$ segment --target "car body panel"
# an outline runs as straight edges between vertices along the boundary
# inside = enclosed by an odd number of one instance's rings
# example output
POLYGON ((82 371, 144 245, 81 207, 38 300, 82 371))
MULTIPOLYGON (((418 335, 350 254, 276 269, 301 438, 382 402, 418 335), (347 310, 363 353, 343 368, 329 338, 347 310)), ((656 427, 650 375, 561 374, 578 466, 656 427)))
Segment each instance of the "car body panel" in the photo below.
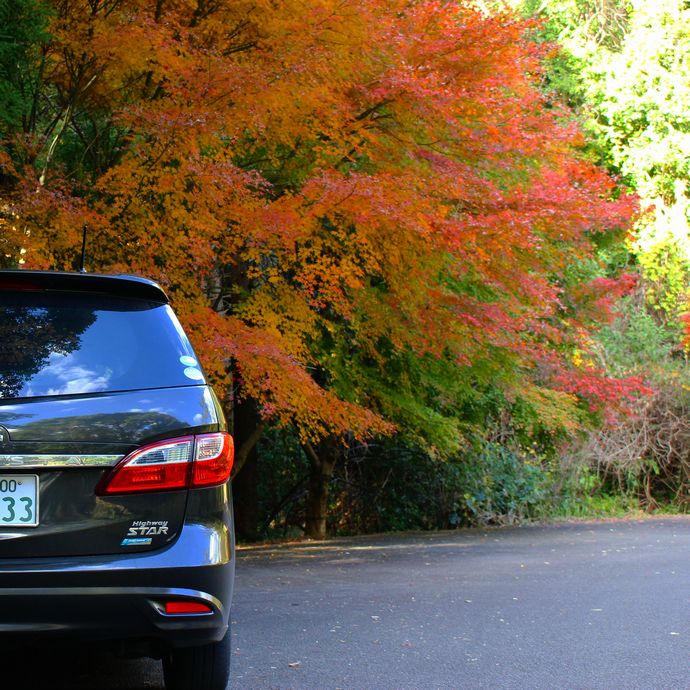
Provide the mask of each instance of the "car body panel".
POLYGON ((156 654, 161 644, 176 647, 203 644, 220 640, 227 629, 234 582, 234 544, 231 512, 222 505, 229 489, 226 485, 222 490, 202 489, 198 507, 203 516, 200 522, 189 516, 174 542, 163 548, 145 553, 58 558, 0 559, 0 640, 20 641, 24 638, 42 637, 63 640, 67 637, 87 637, 91 640, 125 640, 133 644, 146 642, 145 652, 156 654), (212 610, 212 615, 165 616, 161 611, 161 604, 170 599, 206 602, 212 610))
POLYGON ((39 477, 40 524, 36 527, 6 527, 0 522, 0 557, 94 555, 160 548, 174 539, 182 524, 187 498, 187 490, 160 493, 153 501, 150 494, 96 496, 95 488, 116 462, 138 447, 157 439, 219 430, 221 412, 209 386, 185 387, 50 398, 27 398, 0 405, 0 420, 7 432, 5 440, 0 446, 0 477, 33 474, 39 477))
POLYGON ((155 282, 139 276, 127 275, 112 275, 19 269, 0 270, 0 290, 19 289, 32 289, 50 291, 59 291, 82 292, 92 294, 105 294, 113 296, 133 297, 139 299, 148 299, 163 303, 168 303, 168 297, 162 288, 155 282))
POLYGON ((37 526, 20 525, 0 511, 0 635, 4 640, 46 635, 58 641, 67 636, 144 642, 149 653, 160 653, 160 648, 207 644, 221 640, 227 629, 234 577, 234 536, 230 483, 210 487, 106 494, 101 488, 131 453, 156 442, 227 431, 222 409, 159 285, 138 277, 85 275, 28 271, 0 271, 0 494, 3 480, 37 476, 39 484, 37 526), (164 603, 171 600, 208 603, 210 612, 197 614, 167 614, 164 603))

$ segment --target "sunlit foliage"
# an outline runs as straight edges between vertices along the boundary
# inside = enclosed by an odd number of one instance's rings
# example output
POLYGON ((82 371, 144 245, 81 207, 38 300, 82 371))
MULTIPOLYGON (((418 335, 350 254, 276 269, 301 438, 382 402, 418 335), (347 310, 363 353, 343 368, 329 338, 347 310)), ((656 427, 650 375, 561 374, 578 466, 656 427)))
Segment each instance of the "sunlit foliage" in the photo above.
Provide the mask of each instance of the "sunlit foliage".
POLYGON ((580 153, 585 139, 566 111, 539 88, 545 49, 531 39, 535 27, 507 11, 487 12, 477 3, 396 0, 236 1, 46 0, 34 14, 35 0, 0 0, 27 10, 16 15, 26 30, 26 44, 14 51, 26 68, 3 77, 22 97, 2 106, 1 192, 7 201, 3 237, 8 257, 25 256, 27 267, 74 268, 83 224, 90 226, 89 258, 92 269, 141 273, 162 282, 191 332, 209 373, 225 391, 255 401, 262 418, 296 427, 303 443, 348 433, 358 437, 404 429, 435 452, 457 450, 486 391, 497 390, 550 433, 573 432, 585 414, 615 410, 643 390, 639 379, 608 378, 588 355, 589 335, 615 298, 631 287, 631 279, 590 280, 595 273, 571 269, 594 260, 596 244, 627 226, 637 203, 580 153))
POLYGON ((549 18, 545 34, 562 44, 565 50, 554 62, 552 76, 555 84, 588 114, 587 129, 598 141, 601 158, 640 195, 643 206, 651 210, 640 220, 632 247, 653 287, 649 292, 650 302, 674 319, 687 308, 686 298, 690 279, 689 207, 690 203, 690 160, 687 154, 690 147, 690 6, 683 0, 595 0, 525 2, 527 8, 549 18))

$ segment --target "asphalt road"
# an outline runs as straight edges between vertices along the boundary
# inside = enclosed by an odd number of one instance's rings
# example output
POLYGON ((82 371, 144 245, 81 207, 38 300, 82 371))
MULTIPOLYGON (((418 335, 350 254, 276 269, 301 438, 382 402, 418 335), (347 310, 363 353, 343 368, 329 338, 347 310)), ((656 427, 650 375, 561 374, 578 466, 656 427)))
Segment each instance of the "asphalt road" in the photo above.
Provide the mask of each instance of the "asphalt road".
MULTIPOLYGON (((236 595, 233 610, 234 655, 231 678, 233 690, 301 690, 512 689, 690 689, 690 518, 626 521, 348 539, 322 543, 243 549, 238 554, 236 595)), ((35 666, 30 688, 159 688, 163 686, 157 663, 78 656, 53 661, 49 669, 35 666)))

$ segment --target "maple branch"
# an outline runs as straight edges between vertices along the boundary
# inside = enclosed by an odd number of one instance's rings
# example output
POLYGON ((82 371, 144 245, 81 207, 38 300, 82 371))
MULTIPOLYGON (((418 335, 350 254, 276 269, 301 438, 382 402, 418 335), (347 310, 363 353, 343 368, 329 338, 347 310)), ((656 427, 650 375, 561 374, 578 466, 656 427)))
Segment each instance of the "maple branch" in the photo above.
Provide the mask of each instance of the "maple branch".
POLYGON ((123 132, 119 130, 112 120, 107 120, 100 130, 95 117, 87 116, 94 135, 89 137, 82 126, 77 122, 72 122, 72 128, 83 145, 83 149, 79 164, 80 166, 88 157, 91 161, 96 175, 100 175, 103 171, 115 163, 117 159, 118 150, 121 144, 123 132), (114 137, 105 137, 106 142, 112 138, 112 144, 103 146, 100 145, 104 137, 104 132, 114 132, 114 137))
POLYGON ((311 465, 314 470, 318 470, 321 466, 321 461, 313 446, 308 440, 301 444, 303 449, 309 460, 311 465))
POLYGON ((392 103, 396 100, 392 98, 384 99, 368 108, 354 118, 357 122, 365 119, 376 112, 380 108, 392 103))
POLYGON ((331 13, 322 19, 314 24, 315 27, 322 27, 326 22, 330 21, 335 18, 342 18, 342 16, 339 12, 348 5, 348 0, 342 0, 334 9, 331 13))
MULTIPOLYGON (((90 86, 94 83, 98 76, 96 72, 83 87, 79 87, 79 78, 77 78, 75 86, 70 96, 66 107, 62 115, 56 118, 56 125, 57 129, 47 150, 46 157, 42 171, 39 177, 39 187, 43 187, 45 183, 46 175, 56 147, 63 132, 68 123, 71 119, 73 111, 79 96, 86 92, 90 86)), ((84 62, 77 72, 81 73, 85 65, 84 62)))
POLYGON ((118 218, 124 218, 125 214, 136 198, 138 198, 143 189, 147 177, 146 173, 150 173, 153 168, 163 157, 167 152, 172 144, 172 140, 168 140, 163 146, 159 154, 153 159, 149 159, 143 167, 147 172, 140 174, 135 191, 129 195, 126 202, 121 210, 117 215, 118 218))
POLYGON ((266 421, 261 421, 253 430, 242 445, 236 452, 232 472, 232 477, 236 476, 247 462, 249 455, 260 439, 266 426, 266 421))
POLYGON ((47 59, 47 48, 44 47, 41 51, 41 60, 32 95, 31 107, 28 120, 25 125, 24 130, 27 133, 32 133, 36 130, 37 120, 38 104, 39 100, 40 86, 43 81, 47 59))
POLYGON ((235 38, 246 28, 250 25, 249 19, 238 22, 235 27, 226 34, 226 38, 231 39, 235 38))
POLYGON ((442 143, 444 139, 438 139, 431 141, 417 141, 414 137, 407 139, 404 137, 396 134, 391 130, 387 128, 381 128, 381 131, 402 144, 408 145, 412 144, 418 146, 426 147, 444 155, 451 155, 450 151, 434 148, 438 144, 442 143))
POLYGON ((104 13, 104 15, 106 18, 110 16, 121 4, 121 0, 113 0, 107 8, 104 13))
POLYGON ((223 51, 223 56, 226 57, 230 55, 252 49, 257 47, 258 43, 257 41, 247 41, 247 42, 228 48, 223 51))
POLYGON ((120 0, 114 0, 109 3, 106 1, 102 2, 99 0, 90 0, 88 4, 91 10, 91 15, 94 16, 100 12, 101 10, 104 17, 108 17, 121 4, 120 0))
POLYGON ((72 103, 70 103, 65 110, 62 118, 57 127, 57 130, 49 146, 43 168, 40 176, 39 177, 39 187, 44 187, 47 171, 58 142, 72 114, 72 103))
POLYGON ((265 532, 270 525, 285 507, 285 506, 299 498, 303 492, 305 486, 309 480, 309 476, 308 475, 301 478, 291 486, 291 488, 287 491, 269 516, 264 521, 261 532, 265 532))

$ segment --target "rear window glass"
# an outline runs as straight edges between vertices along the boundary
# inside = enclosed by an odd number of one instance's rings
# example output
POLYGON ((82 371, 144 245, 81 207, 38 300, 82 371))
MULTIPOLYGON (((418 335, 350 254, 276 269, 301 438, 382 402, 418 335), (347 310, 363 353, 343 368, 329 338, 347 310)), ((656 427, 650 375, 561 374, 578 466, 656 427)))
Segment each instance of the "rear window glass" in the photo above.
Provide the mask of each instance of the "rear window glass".
POLYGON ((6 292, 0 295, 0 399, 77 394, 204 384, 204 378, 191 347, 170 307, 156 302, 74 293, 6 292))

